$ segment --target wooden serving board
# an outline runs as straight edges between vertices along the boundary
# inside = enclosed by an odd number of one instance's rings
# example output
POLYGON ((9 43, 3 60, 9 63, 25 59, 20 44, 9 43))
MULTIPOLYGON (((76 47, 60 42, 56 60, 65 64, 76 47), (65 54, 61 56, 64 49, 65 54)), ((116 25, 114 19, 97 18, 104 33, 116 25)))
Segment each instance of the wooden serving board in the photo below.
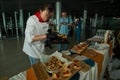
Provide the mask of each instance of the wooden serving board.
MULTIPOLYGON (((51 77, 47 72, 44 65, 41 63, 36 63, 38 64, 34 64, 33 67, 35 74, 38 80, 47 80, 51 78, 51 77)), ((68 80, 78 72, 81 68, 79 69, 75 70, 77 69, 71 70, 72 75, 71 73, 71 76, 67 77, 63 77, 63 75, 60 80, 68 80)), ((71 61, 72 59, 73 61, 73 58, 69 56, 65 55, 62 56, 65 58, 66 58, 71 61)))
POLYGON ((41 63, 36 63, 38 64, 34 64, 33 67, 35 74, 38 80, 46 80, 50 78, 49 74, 47 73, 45 69, 43 64, 41 63))

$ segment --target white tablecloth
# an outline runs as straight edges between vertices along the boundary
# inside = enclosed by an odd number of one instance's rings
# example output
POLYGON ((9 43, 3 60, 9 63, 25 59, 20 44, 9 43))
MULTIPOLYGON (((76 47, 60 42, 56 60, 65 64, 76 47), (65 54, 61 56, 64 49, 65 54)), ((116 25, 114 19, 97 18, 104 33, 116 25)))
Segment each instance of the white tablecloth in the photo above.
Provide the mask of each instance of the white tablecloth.
MULTIPOLYGON (((94 63, 96 64, 92 67, 91 68, 90 70, 86 72, 80 71, 79 70, 80 75, 80 79, 78 80, 98 80, 98 72, 97 63, 94 63)), ((83 56, 78 56, 74 58, 81 61, 87 59, 87 57, 83 56)))
POLYGON ((79 74, 80 72, 80 79, 78 80, 97 80, 98 78, 98 73, 97 64, 95 62, 95 66, 92 67, 89 71, 85 72, 80 71, 79 74))
POLYGON ((101 44, 96 44, 92 46, 93 49, 100 53, 104 55, 104 58, 102 66, 102 71, 100 76, 100 80, 105 80, 103 79, 104 77, 104 73, 106 68, 108 64, 110 59, 109 52, 109 45, 105 43, 101 44))

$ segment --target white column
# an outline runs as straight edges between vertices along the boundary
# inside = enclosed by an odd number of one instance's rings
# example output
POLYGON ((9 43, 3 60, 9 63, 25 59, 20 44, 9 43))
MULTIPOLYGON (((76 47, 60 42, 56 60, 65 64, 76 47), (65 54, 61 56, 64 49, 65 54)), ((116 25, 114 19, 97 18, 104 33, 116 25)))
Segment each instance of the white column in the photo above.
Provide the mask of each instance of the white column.
POLYGON ((11 29, 13 27, 13 23, 11 15, 10 17, 10 23, 11 27, 10 25, 11 29))
POLYGON ((96 12, 95 17, 95 27, 97 27, 97 26, 98 14, 96 12))
POLYGON ((61 2, 56 2, 56 19, 57 27, 56 25, 57 29, 58 33, 59 32, 59 28, 60 24, 59 22, 61 13, 61 2))
POLYGON ((0 39, 2 39, 2 27, 0 23, 0 39))
POLYGON ((3 26, 6 33, 7 33, 6 22, 6 17, 4 12, 2 12, 3 26))
POLYGON ((87 14, 87 10, 84 10, 83 15, 83 25, 82 29, 85 29, 86 25, 87 14))
POLYGON ((104 20, 104 16, 101 16, 101 26, 103 26, 104 20))
POLYGON ((15 24, 16 32, 16 37, 19 38, 18 30, 18 26, 17 15, 18 12, 14 11, 15 20, 15 24))
POLYGON ((12 17, 10 17, 10 27, 12 34, 13 37, 13 24, 12 17))
POLYGON ((30 11, 29 13, 28 11, 28 17, 32 16, 31 15, 30 11))
POLYGON ((75 22, 76 17, 74 15, 73 20, 75 22))
POLYGON ((92 18, 90 18, 90 27, 92 27, 92 18))
POLYGON ((19 26, 21 30, 21 33, 24 34, 24 21, 23 14, 23 10, 21 8, 19 11, 20 16, 19 14, 19 22, 20 26, 19 26))

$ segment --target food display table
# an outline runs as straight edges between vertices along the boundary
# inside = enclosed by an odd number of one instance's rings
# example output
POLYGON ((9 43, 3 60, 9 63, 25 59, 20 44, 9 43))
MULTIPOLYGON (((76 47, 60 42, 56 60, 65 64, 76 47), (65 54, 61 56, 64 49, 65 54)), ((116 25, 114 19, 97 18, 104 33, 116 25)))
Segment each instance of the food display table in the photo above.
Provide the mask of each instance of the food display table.
MULTIPOLYGON (((90 61, 88 61, 88 64, 90 67, 88 70, 84 71, 84 70, 85 69, 81 70, 82 69, 75 71, 72 72, 72 76, 66 78, 61 80, 70 80, 71 78, 72 77, 78 72, 79 73, 79 77, 75 78, 78 80, 102 80, 104 75, 105 70, 110 59, 110 54, 111 56, 110 50, 111 52, 110 48, 111 48, 110 44, 106 44, 102 43, 101 44, 97 44, 93 46, 90 46, 86 49, 80 54, 64 55, 63 56, 63 57, 69 59, 67 60, 71 60, 76 59, 82 61, 81 59, 83 58, 81 57, 87 58, 85 59, 83 59, 83 61, 87 60, 88 59, 90 59, 90 61), (93 63, 91 67, 91 61, 90 63, 91 59, 93 62, 94 60, 94 66, 93 63)), ((35 64, 30 68, 23 72, 19 73, 19 74, 14 76, 9 79, 11 80, 50 80, 50 76, 51 77, 47 71, 46 71, 44 67, 46 66, 42 65, 44 64, 39 63, 35 64), (21 79, 20 77, 21 75, 21 79)), ((62 52, 61 54, 63 54, 62 52)))

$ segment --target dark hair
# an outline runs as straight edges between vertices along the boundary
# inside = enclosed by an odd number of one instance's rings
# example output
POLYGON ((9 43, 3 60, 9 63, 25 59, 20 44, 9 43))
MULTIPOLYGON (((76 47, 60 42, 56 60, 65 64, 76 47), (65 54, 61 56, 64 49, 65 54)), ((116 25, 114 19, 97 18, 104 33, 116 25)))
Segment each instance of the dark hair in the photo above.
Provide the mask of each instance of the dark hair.
POLYGON ((62 10, 61 13, 66 13, 68 15, 67 11, 66 10, 62 10))
POLYGON ((42 5, 40 9, 41 11, 48 10, 50 12, 54 12, 54 10, 50 3, 45 3, 47 4, 43 4, 43 7, 42 5))
POLYGON ((60 12, 63 12, 67 13, 67 12, 65 9, 60 12))

